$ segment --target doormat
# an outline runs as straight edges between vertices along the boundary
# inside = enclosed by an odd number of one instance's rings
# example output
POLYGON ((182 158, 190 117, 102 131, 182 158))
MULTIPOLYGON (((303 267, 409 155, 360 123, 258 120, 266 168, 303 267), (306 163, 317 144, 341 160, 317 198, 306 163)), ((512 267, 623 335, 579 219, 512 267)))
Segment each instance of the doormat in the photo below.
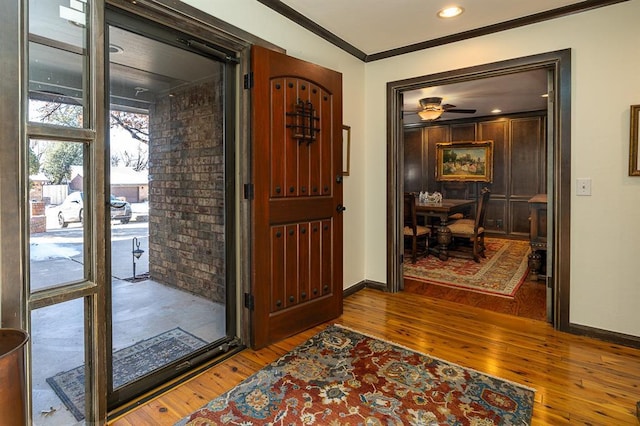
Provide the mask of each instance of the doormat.
MULTIPOLYGON (((140 341, 131 346, 113 352, 113 375, 114 389, 133 381, 207 344, 207 342, 177 327, 151 338, 140 341)), ((85 387, 84 364, 71 370, 59 373, 45 380, 51 386, 57 395, 78 421, 85 419, 85 387)))
POLYGON ((526 278, 528 271, 528 255, 530 251, 530 245, 528 241, 491 238, 485 238, 486 258, 481 257, 479 264, 471 259, 451 257, 446 261, 440 260, 437 256, 431 255, 419 259, 414 265, 406 261, 403 265, 403 277, 432 284, 443 285, 482 293, 509 297, 513 297, 526 278))
POLYGON ((254 374, 238 385, 178 422, 176 426, 199 425, 476 425, 530 425, 534 395, 533 389, 435 358, 334 324, 327 328, 276 361, 254 374))

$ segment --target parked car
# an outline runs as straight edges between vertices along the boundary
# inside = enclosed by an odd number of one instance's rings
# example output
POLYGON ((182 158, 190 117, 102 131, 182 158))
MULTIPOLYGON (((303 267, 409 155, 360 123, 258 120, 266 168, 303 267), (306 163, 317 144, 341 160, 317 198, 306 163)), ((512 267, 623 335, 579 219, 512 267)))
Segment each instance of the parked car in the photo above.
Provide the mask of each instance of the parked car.
MULTIPOLYGON (((70 223, 77 222, 83 222, 83 192, 78 191, 68 195, 58 209, 58 221, 60 226, 64 228, 70 223)), ((119 220, 122 224, 126 224, 131 220, 132 212, 130 203, 117 199, 112 193, 110 200, 111 211, 110 216, 111 220, 119 220)))

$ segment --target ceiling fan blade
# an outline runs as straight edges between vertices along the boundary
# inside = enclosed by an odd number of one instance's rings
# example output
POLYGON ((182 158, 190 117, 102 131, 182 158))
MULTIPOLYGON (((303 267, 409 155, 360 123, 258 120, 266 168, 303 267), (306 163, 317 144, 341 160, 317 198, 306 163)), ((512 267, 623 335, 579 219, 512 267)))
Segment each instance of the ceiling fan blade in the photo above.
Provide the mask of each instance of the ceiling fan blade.
POLYGON ((444 113, 445 112, 450 113, 464 113, 471 114, 476 113, 476 109, 466 109, 455 108, 451 109, 445 109, 444 113))

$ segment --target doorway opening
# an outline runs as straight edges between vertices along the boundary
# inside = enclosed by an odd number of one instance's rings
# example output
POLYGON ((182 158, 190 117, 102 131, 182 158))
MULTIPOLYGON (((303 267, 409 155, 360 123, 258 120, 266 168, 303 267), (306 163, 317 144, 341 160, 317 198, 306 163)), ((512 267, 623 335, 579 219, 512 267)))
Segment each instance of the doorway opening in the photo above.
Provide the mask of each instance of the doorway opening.
MULTIPOLYGON (((33 213, 29 241, 32 422, 37 425, 91 423, 97 418, 95 401, 110 410, 242 345, 237 337, 236 248, 235 136, 228 124, 235 121, 236 59, 226 48, 198 50, 197 39, 162 25, 110 9, 106 10, 105 58, 95 55, 99 48, 83 49, 56 41, 58 17, 46 9, 31 12, 31 30, 40 31, 30 45, 29 121, 34 135, 29 141, 31 171, 30 197, 33 213), (104 93, 87 95, 88 55, 105 69, 104 93), (92 95, 106 99, 96 110, 86 107, 92 95), (84 129, 104 120, 105 128, 94 132, 84 129)), ((69 26, 79 40, 83 41, 85 26, 69 26)))
POLYGON ((402 229, 402 213, 404 186, 404 156, 403 95, 421 88, 466 82, 534 70, 548 70, 550 75, 549 83, 550 87, 547 120, 547 143, 546 192, 548 196, 547 234, 549 240, 546 255, 547 318, 557 328, 566 330, 568 326, 569 280, 569 235, 565 230, 569 230, 570 174, 569 164, 570 152, 570 50, 566 50, 522 58, 388 83, 387 87, 388 101, 388 200, 388 269, 388 290, 397 292, 403 288, 403 277, 402 254, 404 245, 402 229))

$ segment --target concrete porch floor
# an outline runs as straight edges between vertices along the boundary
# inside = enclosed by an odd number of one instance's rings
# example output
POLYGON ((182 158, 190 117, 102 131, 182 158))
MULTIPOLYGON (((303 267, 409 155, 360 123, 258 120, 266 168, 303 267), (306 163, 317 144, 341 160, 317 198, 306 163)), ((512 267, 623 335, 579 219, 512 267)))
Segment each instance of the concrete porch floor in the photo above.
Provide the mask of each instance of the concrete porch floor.
MULTIPOLYGON (((113 286, 114 313, 113 318, 113 336, 114 350, 121 349, 169 330, 178 327, 208 342, 212 342, 225 336, 225 310, 223 305, 206 300, 201 297, 160 284, 151 280, 132 282, 114 279, 113 286)), ((31 348, 32 352, 32 380, 33 424, 43 426, 84 424, 84 420, 78 423, 45 379, 84 364, 84 316, 82 299, 73 301, 34 311, 32 318, 31 348)))
MULTIPOLYGON (((112 263, 113 345, 115 351, 178 327, 208 342, 212 342, 225 336, 226 326, 225 308, 223 304, 212 302, 194 294, 164 285, 150 279, 132 282, 126 280, 132 278, 132 236, 138 238, 145 253, 136 262, 136 278, 148 273, 148 234, 147 223, 135 220, 126 225, 115 223, 112 228, 112 263)), ((83 298, 32 311, 30 336, 33 424, 37 426, 51 426, 85 424, 78 422, 46 381, 47 378, 84 364, 84 351, 85 318, 83 298)), ((47 233, 32 234, 30 240, 31 250, 31 291, 80 279, 84 276, 83 253, 83 225, 71 224, 65 229, 60 229, 53 214, 47 214, 48 224, 47 233)))

